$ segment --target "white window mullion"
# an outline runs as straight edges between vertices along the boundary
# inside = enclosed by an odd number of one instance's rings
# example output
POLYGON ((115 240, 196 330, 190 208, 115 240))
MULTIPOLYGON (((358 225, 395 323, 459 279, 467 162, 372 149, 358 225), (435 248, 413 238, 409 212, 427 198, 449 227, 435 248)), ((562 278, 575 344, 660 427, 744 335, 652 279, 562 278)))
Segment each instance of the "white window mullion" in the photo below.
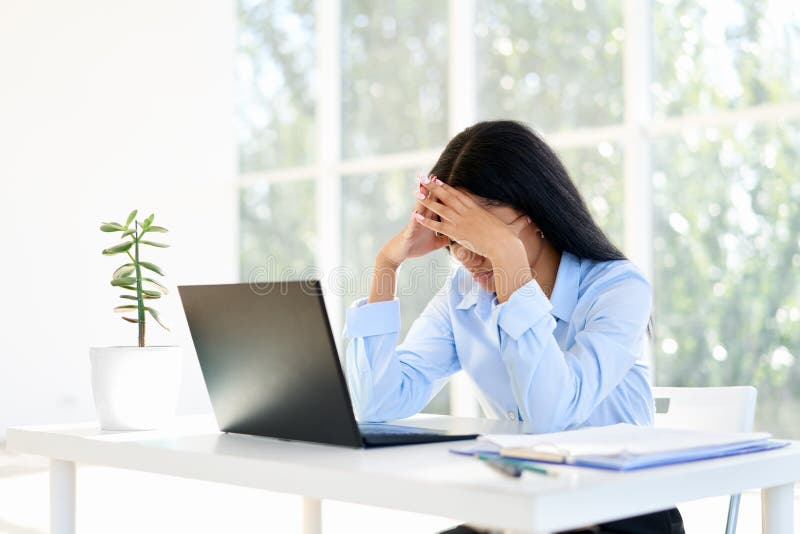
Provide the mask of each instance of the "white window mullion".
POLYGON ((787 121, 800 119, 800 102, 789 101, 785 102, 762 104, 746 108, 731 110, 717 110, 712 113, 696 114, 687 114, 676 117, 670 117, 652 120, 647 129, 650 138, 696 131, 705 128, 731 128, 743 123, 754 125, 763 124, 774 125, 787 121))
POLYGON ((318 242, 317 258, 318 266, 324 275, 323 280, 329 317, 337 342, 343 325, 341 313, 341 296, 330 290, 326 280, 341 263, 341 196, 340 177, 337 172, 341 151, 341 107, 340 103, 341 83, 340 44, 340 0, 317 0, 315 4, 316 62, 317 75, 316 84, 316 145, 318 156, 316 176, 316 219, 318 242))
POLYGON ((477 98, 476 55, 476 43, 474 31, 476 4, 476 0, 449 0, 448 5, 448 132, 451 137, 476 121, 477 114, 476 105, 477 98))
MULTIPOLYGON (((624 84, 624 175, 623 179, 624 197, 624 221, 625 233, 624 246, 627 256, 640 267, 649 280, 653 281, 653 205, 651 179, 651 148, 646 132, 652 119, 652 101, 650 91, 652 75, 652 38, 653 26, 650 0, 626 0, 624 6, 625 43, 623 80, 624 84)), ((648 344, 646 358, 652 362, 651 348, 648 344)))
MULTIPOLYGON (((448 0, 448 132, 451 137, 476 121, 477 82, 476 73, 476 53, 474 29, 476 4, 476 0, 448 0)), ((452 415, 468 417, 479 416, 479 407, 469 380, 465 373, 461 372, 456 374, 450 382, 450 410, 452 415)))
POLYGON ((581 128, 550 132, 542 132, 542 137, 554 150, 558 151, 579 148, 591 147, 596 149, 597 145, 604 142, 618 142, 623 141, 626 133, 624 125, 615 125, 581 128))

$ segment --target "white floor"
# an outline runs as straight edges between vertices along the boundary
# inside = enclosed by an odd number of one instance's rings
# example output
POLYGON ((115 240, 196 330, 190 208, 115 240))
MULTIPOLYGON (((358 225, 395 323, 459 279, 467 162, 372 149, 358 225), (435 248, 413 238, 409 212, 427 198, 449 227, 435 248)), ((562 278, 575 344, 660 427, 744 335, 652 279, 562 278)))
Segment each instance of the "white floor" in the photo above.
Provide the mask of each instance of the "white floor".
MULTIPOLYGON (((300 500, 295 497, 256 490, 93 466, 78 466, 78 530, 81 534, 167 533, 190 532, 199 534, 224 532, 300 534, 300 500)), ((46 460, 8 453, 0 443, 0 534, 43 534, 48 531, 48 477, 46 460)), ((433 533, 456 524, 450 519, 326 501, 323 510, 324 534, 433 533)), ((686 503, 680 506, 688 533, 723 533, 728 499, 718 498, 686 503)), ((744 534, 760 532, 760 497, 758 492, 748 492, 743 495, 738 532, 744 534)), ((800 532, 800 491, 795 491, 795 531, 800 532)))

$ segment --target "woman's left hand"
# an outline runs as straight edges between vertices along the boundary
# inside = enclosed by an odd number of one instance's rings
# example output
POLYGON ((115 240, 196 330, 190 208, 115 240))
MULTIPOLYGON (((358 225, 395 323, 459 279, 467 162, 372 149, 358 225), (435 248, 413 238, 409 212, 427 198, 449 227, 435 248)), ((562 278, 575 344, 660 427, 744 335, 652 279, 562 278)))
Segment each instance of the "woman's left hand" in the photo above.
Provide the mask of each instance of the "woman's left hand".
POLYGON ((415 213, 416 221, 425 227, 445 235, 477 254, 491 259, 498 253, 506 249, 510 243, 518 239, 519 233, 532 222, 528 216, 521 216, 508 224, 499 219, 481 206, 465 193, 442 182, 432 176, 426 184, 423 178, 422 188, 426 188, 429 193, 426 197, 423 192, 417 195, 421 204, 440 217, 440 222, 415 213))

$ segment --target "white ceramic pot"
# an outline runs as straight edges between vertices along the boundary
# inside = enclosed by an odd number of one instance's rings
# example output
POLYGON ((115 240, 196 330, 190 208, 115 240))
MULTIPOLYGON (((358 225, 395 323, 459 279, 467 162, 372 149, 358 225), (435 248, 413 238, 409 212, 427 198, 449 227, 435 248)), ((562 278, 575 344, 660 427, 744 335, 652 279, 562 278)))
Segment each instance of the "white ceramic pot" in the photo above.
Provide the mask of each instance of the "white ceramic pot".
POLYGON ((177 346, 151 346, 147 347, 94 347, 90 349, 92 387, 96 409, 101 428, 105 430, 149 430, 166 426, 174 416, 180 384, 182 360, 182 348, 177 346))

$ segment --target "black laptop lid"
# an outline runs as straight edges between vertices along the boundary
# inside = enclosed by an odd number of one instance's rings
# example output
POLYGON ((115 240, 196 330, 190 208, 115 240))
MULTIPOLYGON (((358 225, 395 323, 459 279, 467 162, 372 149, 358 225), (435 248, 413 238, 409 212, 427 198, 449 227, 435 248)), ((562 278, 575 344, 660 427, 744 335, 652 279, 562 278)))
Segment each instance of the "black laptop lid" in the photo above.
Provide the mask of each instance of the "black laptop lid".
POLYGON ((202 372, 220 429, 224 431, 306 441, 361 447, 362 443, 326 313, 319 281, 180 286, 179 290, 202 372))

